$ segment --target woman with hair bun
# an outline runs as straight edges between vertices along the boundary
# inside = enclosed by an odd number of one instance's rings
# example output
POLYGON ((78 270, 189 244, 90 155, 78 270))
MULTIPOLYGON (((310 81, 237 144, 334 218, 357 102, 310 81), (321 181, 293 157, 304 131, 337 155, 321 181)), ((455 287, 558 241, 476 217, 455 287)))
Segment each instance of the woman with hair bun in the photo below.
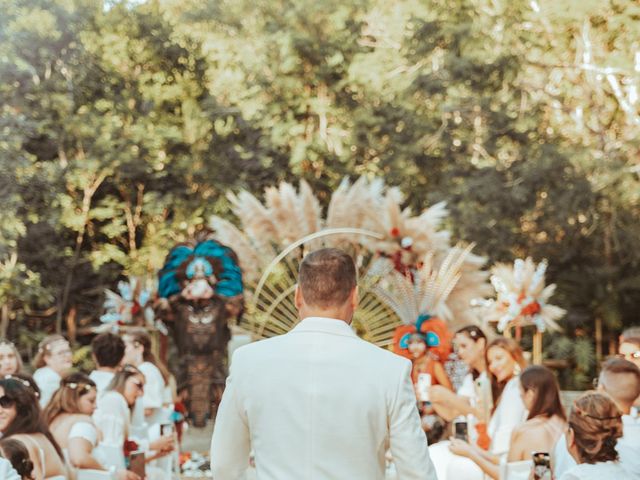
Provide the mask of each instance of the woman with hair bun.
POLYGON ((15 471, 12 477, 9 471, 3 471, 2 463, 0 466, 0 477, 4 480, 13 480, 14 478, 18 480, 34 480, 33 473, 34 466, 29 456, 29 452, 25 445, 19 440, 12 438, 0 440, 0 456, 8 460, 15 471))
POLYGON ((633 478, 622 467, 619 463, 616 448, 617 441, 623 435, 622 413, 611 398, 607 394, 596 392, 586 392, 575 401, 568 421, 569 427, 566 440, 568 451, 578 464, 564 473, 559 480, 601 480, 606 479, 627 480, 633 478))

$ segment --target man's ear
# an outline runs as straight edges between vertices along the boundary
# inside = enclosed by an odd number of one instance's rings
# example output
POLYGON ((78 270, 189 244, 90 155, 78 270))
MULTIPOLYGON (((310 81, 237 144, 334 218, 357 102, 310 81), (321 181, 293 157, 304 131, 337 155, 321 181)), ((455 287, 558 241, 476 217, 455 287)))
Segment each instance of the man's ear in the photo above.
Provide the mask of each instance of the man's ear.
POLYGON ((294 300, 295 306, 298 310, 302 307, 304 303, 304 299, 299 285, 297 284, 295 289, 295 293, 294 300))
POLYGON ((351 298, 350 299, 351 305, 354 311, 356 310, 359 304, 359 289, 357 285, 356 285, 351 294, 351 298))
POLYGON ((569 428, 567 431, 566 438, 567 449, 569 450, 570 449, 574 446, 575 442, 575 434, 573 429, 569 428))

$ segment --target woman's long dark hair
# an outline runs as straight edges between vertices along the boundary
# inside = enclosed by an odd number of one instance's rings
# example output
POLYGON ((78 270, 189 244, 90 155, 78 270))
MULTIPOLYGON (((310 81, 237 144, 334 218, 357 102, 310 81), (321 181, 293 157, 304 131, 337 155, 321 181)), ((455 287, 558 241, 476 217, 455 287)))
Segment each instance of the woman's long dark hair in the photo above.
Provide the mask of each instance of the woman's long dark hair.
POLYGON ((525 392, 529 390, 533 390, 535 394, 533 405, 529 412, 527 420, 532 419, 538 416, 545 416, 549 418, 555 415, 566 421, 565 412, 560 400, 558 381, 552 371, 543 366, 538 365, 534 365, 526 368, 520 375, 520 381, 525 392))
POLYGON ((52 444, 62 461, 64 462, 64 457, 61 449, 51 433, 44 419, 37 399, 32 390, 24 385, 20 380, 12 378, 0 379, 0 386, 4 391, 4 395, 15 402, 16 416, 6 430, 2 432, 4 438, 17 434, 32 434, 39 433, 44 435, 52 444))
MULTIPOLYGON (((470 325, 461 328, 455 332, 456 335, 461 334, 465 335, 476 343, 481 339, 485 339, 485 346, 486 344, 487 338, 483 331, 478 327, 474 325, 470 325)), ((477 379, 481 373, 481 372, 474 368, 471 368, 470 372, 472 375, 473 381, 477 379)))
POLYGON ((168 384, 170 377, 170 373, 166 365, 155 356, 152 349, 152 342, 150 336, 146 330, 139 328, 134 328, 124 333, 124 335, 131 337, 133 341, 143 346, 143 360, 152 364, 158 368, 166 385, 168 384))

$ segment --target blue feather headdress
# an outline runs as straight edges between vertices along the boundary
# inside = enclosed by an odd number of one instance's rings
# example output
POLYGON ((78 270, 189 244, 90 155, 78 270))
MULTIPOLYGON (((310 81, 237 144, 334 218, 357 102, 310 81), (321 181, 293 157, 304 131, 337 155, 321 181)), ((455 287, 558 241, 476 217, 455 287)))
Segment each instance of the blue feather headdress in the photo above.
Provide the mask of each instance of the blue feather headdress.
POLYGON ((201 268, 207 277, 215 275, 217 281, 214 286, 215 293, 223 297, 234 297, 243 293, 242 273, 236 256, 232 249, 214 240, 209 239, 199 243, 193 248, 187 245, 179 245, 173 248, 168 254, 163 267, 159 273, 159 297, 168 298, 181 292, 183 288, 183 283, 194 277, 196 269, 201 268))

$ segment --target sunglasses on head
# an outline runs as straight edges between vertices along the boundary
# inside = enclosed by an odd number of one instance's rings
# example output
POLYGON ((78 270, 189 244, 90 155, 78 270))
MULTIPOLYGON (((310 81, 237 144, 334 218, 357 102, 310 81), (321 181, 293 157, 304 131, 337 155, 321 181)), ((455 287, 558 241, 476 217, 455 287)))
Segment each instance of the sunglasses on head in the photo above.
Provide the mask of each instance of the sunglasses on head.
POLYGON ((144 383, 141 381, 137 379, 133 379, 132 382, 138 389, 139 390, 142 392, 144 391, 144 383))
POLYGON ((7 396, 8 395, 4 395, 0 397, 0 407, 4 409, 8 409, 14 407, 16 402, 15 401, 15 400, 7 396))
POLYGON ((631 353, 625 354, 619 354, 618 357, 624 359, 625 359, 628 357, 634 359, 639 359, 640 357, 640 350, 638 350, 636 351, 631 353))
POLYGON ((122 367, 122 371, 125 372, 133 374, 140 374, 141 372, 135 367, 131 365, 127 364, 122 367))

